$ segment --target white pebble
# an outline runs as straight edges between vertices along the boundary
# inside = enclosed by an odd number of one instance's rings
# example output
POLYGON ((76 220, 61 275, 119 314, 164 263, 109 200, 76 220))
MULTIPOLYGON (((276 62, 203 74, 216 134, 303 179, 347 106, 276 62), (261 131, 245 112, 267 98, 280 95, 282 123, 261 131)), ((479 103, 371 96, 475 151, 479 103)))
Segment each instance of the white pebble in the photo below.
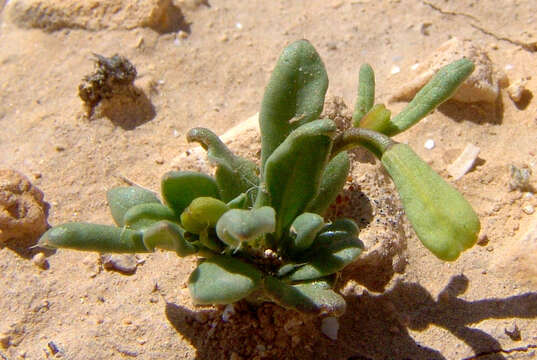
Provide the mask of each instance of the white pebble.
POLYGON ((391 71, 390 71, 392 75, 396 74, 400 72, 400 67, 396 65, 394 65, 393 67, 392 65, 391 71))
POLYGON ((323 319, 321 325, 321 329, 322 333, 332 340, 337 340, 338 337, 339 325, 338 319, 335 317, 328 317, 323 319))
POLYGON ((515 67, 511 64, 507 64, 507 66, 506 64, 504 68, 506 71, 511 70, 515 67))
POLYGON ((431 150, 435 147, 435 143, 433 139, 428 139, 425 143, 424 145, 425 149, 431 150))
POLYGON ((471 170, 474 165, 480 151, 480 148, 475 145, 468 143, 465 148, 459 157, 450 165, 447 168, 448 173, 456 180, 462 178, 467 172, 471 170))
POLYGON ((222 314, 222 319, 224 322, 228 322, 232 315, 235 314, 235 310, 233 304, 227 304, 222 314))
POLYGON ((41 252, 40 252, 33 256, 32 261, 34 264, 35 265, 42 269, 46 269, 48 267, 48 263, 45 255, 41 252))
POLYGON ((239 22, 238 21, 235 25, 235 27, 239 30, 241 30, 243 27, 243 25, 239 22))
POLYGON ((420 65, 419 63, 415 63, 417 64, 413 64, 411 67, 412 70, 417 70, 420 65))
POLYGON ((533 206, 532 205, 528 205, 526 206, 521 210, 525 211, 523 212, 529 215, 533 214, 535 210, 533 206))

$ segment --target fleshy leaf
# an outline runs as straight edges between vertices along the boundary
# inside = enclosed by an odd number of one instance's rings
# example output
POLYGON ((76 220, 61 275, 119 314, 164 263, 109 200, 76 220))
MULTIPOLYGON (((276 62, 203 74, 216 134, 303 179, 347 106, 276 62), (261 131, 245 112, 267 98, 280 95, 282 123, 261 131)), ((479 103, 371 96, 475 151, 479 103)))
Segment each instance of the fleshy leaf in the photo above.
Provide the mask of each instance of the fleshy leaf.
POLYGON ((293 43, 284 49, 271 76, 263 97, 259 119, 262 138, 262 151, 261 156, 263 168, 270 155, 285 139, 291 131, 306 123, 317 119, 323 109, 325 95, 328 85, 328 79, 324 65, 319 55, 311 44, 306 40, 301 40, 293 43))
POLYGON ((399 193, 406 215, 410 221, 419 239, 434 255, 443 260, 453 261, 459 256, 461 252, 471 247, 476 243, 480 227, 479 219, 471 206, 457 190, 450 185, 421 159, 407 144, 394 144, 382 155, 382 163, 392 178, 399 193))
POLYGON ((215 177, 218 186, 220 197, 223 201, 228 202, 251 189, 252 191, 250 199, 255 199, 255 190, 259 182, 257 174, 258 171, 257 166, 254 162, 235 155, 227 147, 212 131, 204 128, 195 128, 188 131, 187 138, 188 142, 196 141, 206 150, 210 161, 217 166, 215 177))
POLYGON ((342 191, 348 176, 350 168, 350 161, 347 152, 342 151, 330 160, 325 169, 322 176, 318 194, 308 205, 306 211, 323 215, 328 208, 336 199, 338 194, 342 191))
POLYGON ((275 228, 275 221, 276 215, 274 209, 267 206, 250 210, 234 209, 228 211, 220 218, 216 226, 216 232, 221 241, 222 241, 232 248, 238 248, 242 242, 247 242, 258 239, 265 234, 274 232, 275 228))
POLYGON ((374 102, 375 94, 375 81, 374 72, 372 68, 369 64, 364 64, 360 67, 359 76, 359 82, 358 93, 356 102, 355 107, 352 118, 354 126, 357 126, 363 116, 369 112, 373 106, 374 102))
POLYGON ((156 222, 163 220, 178 221, 177 217, 171 209, 159 203, 142 203, 144 204, 139 204, 132 207, 124 214, 124 223, 126 227, 137 230, 141 230, 156 222))
POLYGON ((253 266, 231 257, 223 256, 215 256, 202 262, 190 276, 188 286, 194 303, 199 304, 228 304, 236 302, 246 297, 258 288, 262 283, 262 273, 253 266))
POLYGON ((150 252, 151 250, 146 248, 143 242, 142 236, 142 232, 113 226, 84 223, 66 223, 52 228, 43 234, 39 241, 38 245, 47 248, 69 248, 77 250, 89 251, 127 253, 144 252, 150 252))
POLYGON ((346 311, 346 303, 342 296, 333 291, 328 283, 324 281, 317 281, 292 285, 287 284, 273 277, 267 277, 264 282, 265 290, 273 300, 282 306, 287 308, 294 309, 300 312, 321 315, 327 314, 335 316, 340 316, 346 311))
POLYGON ((292 253, 302 252, 311 246, 318 232, 320 231, 324 224, 324 219, 320 215, 311 213, 304 213, 296 217, 291 226, 289 231, 291 239, 290 245, 290 249, 292 253))
POLYGON ((408 105, 398 114, 390 120, 391 125, 383 129, 370 128, 373 130, 380 131, 389 136, 393 136, 409 128, 418 122, 434 109, 452 96, 463 82, 468 78, 475 68, 474 64, 465 57, 441 68, 425 86, 419 91, 408 105))
POLYGON ((270 205, 275 209, 277 216, 277 221, 275 237, 278 241, 286 228, 287 230, 294 219, 305 210, 307 206, 318 193, 322 174, 327 163, 332 144, 332 138, 336 130, 335 124, 329 120, 316 120, 302 126, 291 133, 285 140, 272 154, 266 163, 263 177, 265 182, 259 191, 256 206, 270 205))
POLYGON ((107 198, 113 219, 118 226, 124 226, 124 215, 133 206, 145 203, 160 203, 160 201, 154 192, 137 186, 131 186, 129 187, 117 187, 110 189, 107 193, 107 198))
POLYGON ((229 210, 225 203, 217 199, 209 197, 198 197, 192 201, 188 207, 184 210, 180 217, 182 226, 188 231, 195 234, 199 234, 203 231, 215 226, 222 215, 229 210))
POLYGON ((146 229, 143 234, 143 241, 147 249, 154 250, 155 248, 159 248, 176 252, 179 256, 184 257, 198 252, 198 248, 189 242, 184 237, 185 230, 175 223, 163 220, 153 224, 146 229))
POLYGON ((164 175, 162 179, 162 195, 167 205, 174 211, 177 216, 180 216, 187 207, 195 198, 202 197, 208 197, 219 198, 218 188, 215 180, 211 177, 201 173, 186 171, 172 171, 164 175))
POLYGON ((354 261, 361 253, 364 246, 360 239, 354 235, 356 225, 351 226, 352 220, 346 219, 326 226, 317 236, 311 250, 306 253, 298 260, 302 260, 305 264, 299 267, 293 272, 286 276, 285 280, 294 281, 313 280, 333 274, 341 270, 354 261))

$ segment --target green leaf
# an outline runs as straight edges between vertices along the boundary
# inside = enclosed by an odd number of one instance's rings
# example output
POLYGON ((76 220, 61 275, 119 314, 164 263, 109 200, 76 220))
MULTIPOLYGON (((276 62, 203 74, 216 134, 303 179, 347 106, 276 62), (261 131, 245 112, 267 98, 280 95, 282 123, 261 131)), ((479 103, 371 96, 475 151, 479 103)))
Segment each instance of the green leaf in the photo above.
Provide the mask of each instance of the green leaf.
POLYGON ((363 250, 363 243, 356 237, 357 231, 357 227, 352 220, 346 219, 334 223, 327 226, 319 232, 310 251, 306 252, 302 257, 298 259, 297 263, 306 263, 284 278, 289 281, 300 281, 316 279, 330 275, 341 270, 356 260, 363 250))
POLYGON ((184 210, 180 217, 182 226, 188 231, 195 234, 199 234, 203 231, 211 227, 215 227, 220 217, 229 210, 225 203, 217 199, 209 197, 198 197, 192 201, 188 207, 184 210))
POLYGON ((306 211, 318 214, 323 215, 328 208, 336 199, 338 194, 342 191, 348 176, 350 169, 350 161, 347 152, 342 151, 329 161, 324 171, 322 176, 318 194, 308 205, 306 211))
POLYGON ((214 256, 198 265, 197 269, 192 273, 189 279, 188 286, 194 303, 199 304, 228 304, 236 302, 246 297, 262 285, 262 273, 253 266, 231 257, 223 256, 214 256))
POLYGON ((280 239, 281 235, 288 229, 294 219, 306 209, 308 204, 318 195, 321 180, 321 176, 327 163, 332 144, 332 137, 337 129, 331 120, 316 120, 302 126, 291 133, 285 140, 272 154, 265 164, 264 177, 265 185, 259 193, 261 197, 255 206, 270 205, 275 209, 277 216, 276 239, 280 239))
POLYGON ((133 206, 146 203, 161 203, 154 192, 137 186, 131 186, 129 187, 117 187, 110 189, 107 193, 107 198, 113 219, 118 226, 124 226, 124 215, 133 206))
POLYGON ((397 132, 398 130, 391 121, 391 111, 385 108, 384 104, 376 104, 360 121, 358 124, 359 127, 369 129, 375 129, 373 130, 384 134, 387 133, 397 132))
MULTIPOLYGON (((194 128, 189 131, 186 139, 190 142, 195 141, 208 151, 208 157, 210 161, 217 166, 215 177, 218 186, 220 197, 223 201, 228 202, 240 195, 241 193, 245 193, 251 189, 252 191, 250 199, 255 199, 256 190, 259 180, 257 175, 258 171, 257 165, 254 162, 235 155, 227 147, 214 133, 207 129, 203 128, 194 128)), ((254 201, 249 201, 250 205, 254 201)))
POLYGON ((301 252, 309 248, 312 244, 318 232, 320 231, 324 224, 324 219, 320 215, 311 213, 304 213, 296 217, 291 226, 289 231, 291 239, 290 248, 292 253, 296 253, 301 252))
POLYGON ((257 239, 268 233, 274 232, 275 228, 275 219, 276 215, 274 209, 267 206, 250 210, 233 209, 223 214, 216 225, 216 231, 219 239, 234 249, 239 247, 242 242, 249 242, 257 239))
POLYGON ((174 211, 177 216, 180 216, 190 203, 195 199, 199 197, 208 197, 219 198, 219 191, 215 180, 211 177, 201 173, 186 171, 173 171, 168 173, 163 176, 161 187, 162 189, 162 195, 167 205, 174 211))
POLYGON ((421 159, 413 151, 407 144, 394 144, 383 155, 381 161, 393 180, 399 193, 405 212, 421 242, 434 254, 440 259, 451 261, 456 259, 462 251, 471 247, 476 243, 480 227, 479 219, 471 206, 460 193, 445 181, 421 159))
POLYGON ((304 39, 293 43, 285 48, 279 59, 266 88, 262 102, 259 121, 262 137, 262 149, 261 156, 263 169, 267 160, 272 153, 285 139, 291 131, 306 123, 318 118, 323 108, 325 95, 328 85, 328 79, 324 65, 319 55, 311 44, 304 39))
POLYGON ((169 208, 159 203, 142 203, 144 204, 139 204, 132 207, 124 214, 124 225, 131 229, 142 230, 154 223, 163 220, 178 221, 178 219, 174 212, 169 208))
POLYGON ((176 252, 179 256, 183 257, 194 254, 198 252, 198 248, 186 240, 184 236, 185 230, 178 225, 174 223, 164 220, 153 224, 146 229, 143 234, 143 241, 146 248, 152 250, 159 248, 176 252))
POLYGON ((113 226, 84 223, 67 223, 52 228, 43 234, 39 241, 39 246, 50 248, 69 248, 77 250, 89 251, 127 253, 144 252, 150 252, 151 250, 146 248, 143 242, 142 236, 142 232, 113 226))
MULTIPOLYGON (((413 99, 398 115, 394 116, 391 120, 392 125, 385 130, 384 134, 390 136, 395 135, 411 127, 423 118, 438 106, 451 97, 462 83, 468 78, 475 68, 473 63, 469 60, 464 58, 445 66, 439 70, 435 76, 419 91, 413 99)), ((381 129, 372 128, 372 130, 380 131, 381 129)))
POLYGON ((374 72, 372 68, 369 64, 364 64, 360 67, 359 76, 359 82, 358 93, 356 102, 355 107, 352 118, 354 127, 357 126, 360 121, 371 109, 373 107, 375 95, 375 79, 374 72))
POLYGON ((340 316, 346 311, 346 303, 342 296, 338 294, 331 289, 329 284, 324 281, 317 281, 292 285, 287 284, 273 277, 267 277, 264 282, 265 290, 273 300, 282 306, 290 309, 294 309, 300 312, 321 315, 327 315, 340 316))

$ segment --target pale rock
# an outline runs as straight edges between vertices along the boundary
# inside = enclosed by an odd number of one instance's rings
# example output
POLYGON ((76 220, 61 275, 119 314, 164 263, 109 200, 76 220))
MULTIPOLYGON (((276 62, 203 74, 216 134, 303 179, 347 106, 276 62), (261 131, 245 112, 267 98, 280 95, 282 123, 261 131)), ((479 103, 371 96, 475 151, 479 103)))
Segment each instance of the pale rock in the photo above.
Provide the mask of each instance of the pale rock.
POLYGON ((390 102, 411 100, 416 94, 433 76, 440 68, 464 57, 472 61, 475 65, 475 70, 469 77, 459 88, 451 99, 462 102, 469 103, 481 102, 494 103, 499 95, 499 88, 497 76, 494 72, 492 62, 484 50, 468 40, 461 40, 457 38, 454 38, 444 43, 421 63, 415 70, 420 72, 417 75, 413 72, 409 74, 407 72, 407 77, 412 79, 409 83, 396 92, 389 100, 390 102))
POLYGON ((137 259, 134 255, 130 254, 115 254, 111 255, 103 255, 101 259, 102 259, 102 263, 104 268, 108 270, 113 270, 118 271, 125 274, 133 274, 136 270, 138 263, 137 259))
POLYGON ((472 169, 479 154, 480 148, 470 143, 468 143, 463 151, 459 156, 452 164, 448 166, 447 170, 450 175, 456 180, 458 180, 464 176, 468 172, 472 169))
POLYGON ((527 80, 523 79, 519 79, 512 84, 507 88, 507 92, 509 96, 513 102, 518 103, 522 98, 524 91, 526 91, 526 86, 527 80))
POLYGON ((5 11, 9 20, 22 28, 38 28, 47 31, 54 31, 64 29, 83 29, 93 31, 107 29, 132 29, 142 27, 148 27, 160 33, 176 32, 185 26, 185 21, 180 8, 174 5, 173 0, 141 0, 137 1, 117 0, 84 1, 68 0, 63 1, 51 0, 11 0, 6 6, 5 11))

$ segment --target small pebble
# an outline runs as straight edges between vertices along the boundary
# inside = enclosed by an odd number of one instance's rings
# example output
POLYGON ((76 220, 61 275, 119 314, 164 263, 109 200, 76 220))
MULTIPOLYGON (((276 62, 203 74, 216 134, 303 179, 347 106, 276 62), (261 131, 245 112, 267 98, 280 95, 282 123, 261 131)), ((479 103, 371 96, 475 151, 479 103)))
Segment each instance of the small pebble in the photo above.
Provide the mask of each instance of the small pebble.
POLYGON ((33 256, 32 260, 33 264, 42 269, 48 269, 49 265, 45 255, 41 252, 40 252, 33 256))
POLYGON ((528 205, 522 208, 523 212, 529 215, 533 214, 535 210, 533 206, 532 205, 528 205))
POLYGON ((512 84, 507 88, 507 92, 509 96, 513 102, 518 103, 522 98, 524 91, 526 91, 526 82, 528 82, 524 79, 519 79, 512 84))
POLYGON ((396 65, 392 66, 390 73, 393 75, 394 75, 400 72, 400 67, 396 65))
POLYGON ((228 322, 232 315, 235 314, 235 310, 233 304, 227 304, 222 314, 222 319, 224 322, 228 322))
POLYGON ((511 64, 507 64, 506 66, 505 64, 504 70, 509 71, 507 70, 511 70, 515 67, 511 64))
POLYGON ((425 150, 426 149, 431 150, 435 147, 435 143, 433 139, 427 139, 424 145, 425 150))
POLYGON ((489 241, 487 234, 483 233, 481 235, 480 233, 478 239, 477 244, 481 246, 487 245, 489 241))
POLYGON ((130 254, 115 254, 111 255, 103 255, 102 258, 103 267, 108 270, 118 271, 125 274, 133 274, 136 270, 138 262, 135 256, 130 254))
POLYGON ((243 25, 239 22, 238 21, 235 25, 236 29, 241 30, 243 27, 243 25))
POLYGON ((60 145, 56 145, 55 148, 56 151, 61 152, 65 150, 65 147, 60 145))
POLYGON ((337 340, 338 336, 339 326, 340 326, 337 318, 335 317, 327 317, 322 320, 321 327, 321 329, 322 333, 332 340, 337 340))
POLYGON ((419 68, 420 64, 419 63, 415 63, 417 64, 413 64, 411 67, 411 70, 415 71, 416 70, 419 68))

